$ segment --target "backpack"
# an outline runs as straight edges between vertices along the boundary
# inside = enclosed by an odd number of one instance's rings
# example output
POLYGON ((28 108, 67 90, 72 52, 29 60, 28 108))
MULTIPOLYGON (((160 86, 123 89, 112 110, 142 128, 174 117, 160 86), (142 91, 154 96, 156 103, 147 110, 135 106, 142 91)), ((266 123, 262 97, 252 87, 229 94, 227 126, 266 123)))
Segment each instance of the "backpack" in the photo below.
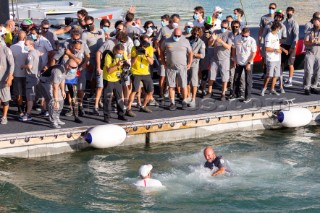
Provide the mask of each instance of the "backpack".
POLYGON ((105 58, 108 53, 111 57, 113 61, 114 60, 114 56, 113 52, 109 50, 105 50, 102 54, 102 60, 101 58, 100 68, 103 69, 105 64, 105 58))

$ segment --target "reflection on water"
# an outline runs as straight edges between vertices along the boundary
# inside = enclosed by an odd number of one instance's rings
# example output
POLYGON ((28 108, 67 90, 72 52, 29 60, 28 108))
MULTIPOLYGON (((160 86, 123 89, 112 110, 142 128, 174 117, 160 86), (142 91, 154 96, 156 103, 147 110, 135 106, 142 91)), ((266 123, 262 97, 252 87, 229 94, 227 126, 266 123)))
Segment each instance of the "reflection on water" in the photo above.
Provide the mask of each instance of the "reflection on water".
POLYGON ((214 207, 216 211, 258 211, 265 208, 270 211, 311 210, 320 209, 319 198, 320 183, 319 178, 320 173, 319 160, 320 142, 318 127, 235 133, 221 134, 201 139, 163 144, 151 144, 150 148, 142 145, 130 147, 121 147, 104 150, 89 150, 77 153, 34 159, 1 159, 0 170, 0 195, 2 199, 0 208, 13 211, 47 211, 52 209, 56 212, 66 211, 71 212, 82 212, 129 211, 133 210, 142 211, 210 211, 214 207), (218 155, 223 155, 229 162, 234 174, 225 176, 211 177, 211 171, 202 167, 204 163, 203 148, 208 145, 212 145, 218 155), (137 180, 139 165, 147 163, 153 164, 152 175, 167 187, 163 190, 157 191, 139 190, 132 184, 137 180))

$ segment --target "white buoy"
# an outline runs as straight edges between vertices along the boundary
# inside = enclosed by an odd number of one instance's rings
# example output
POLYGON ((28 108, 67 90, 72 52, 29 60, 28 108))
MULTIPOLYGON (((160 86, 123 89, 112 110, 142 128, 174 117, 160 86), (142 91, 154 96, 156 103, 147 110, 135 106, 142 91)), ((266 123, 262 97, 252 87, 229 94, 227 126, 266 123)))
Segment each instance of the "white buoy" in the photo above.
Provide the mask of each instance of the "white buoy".
POLYGON ((285 127, 301 127, 306 125, 309 124, 312 119, 312 115, 311 111, 305 108, 292 107, 287 110, 283 110, 278 113, 277 118, 280 123, 285 127))
POLYGON ((126 138, 126 134, 125 130, 121 127, 116 125, 110 124, 106 124, 108 125, 103 125, 97 126, 89 130, 84 138, 86 142, 88 142, 92 147, 102 149, 100 148, 105 148, 114 147, 119 145, 124 142, 126 138))

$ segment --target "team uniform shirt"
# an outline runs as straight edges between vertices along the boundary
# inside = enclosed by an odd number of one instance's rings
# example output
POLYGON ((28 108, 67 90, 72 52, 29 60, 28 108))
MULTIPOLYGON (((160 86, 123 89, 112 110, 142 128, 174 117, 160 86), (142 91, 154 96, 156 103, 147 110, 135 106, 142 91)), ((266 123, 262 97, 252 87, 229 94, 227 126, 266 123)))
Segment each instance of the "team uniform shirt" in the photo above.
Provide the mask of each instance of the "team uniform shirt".
POLYGON ((192 51, 192 49, 189 42, 186 38, 182 36, 179 41, 175 42, 172 37, 169 38, 165 40, 162 45, 162 50, 165 52, 166 60, 168 68, 172 69, 176 69, 180 67, 181 66, 187 66, 187 53, 192 51))
POLYGON ((59 42, 56 34, 49 30, 44 34, 41 35, 50 41, 51 46, 55 48, 58 43, 59 45, 59 42))
POLYGON ((126 31, 128 36, 132 39, 133 39, 134 35, 140 35, 140 30, 134 26, 129 25, 129 27, 128 25, 126 31))
POLYGON ((120 80, 119 76, 120 76, 123 70, 122 71, 122 67, 117 67, 117 69, 113 72, 111 73, 107 72, 107 70, 108 68, 116 65, 119 61, 123 60, 127 60, 127 53, 125 52, 124 51, 123 58, 111 58, 113 57, 109 54, 106 55, 104 60, 105 60, 103 71, 103 79, 110 82, 116 82, 120 80))
MULTIPOLYGON (((278 35, 279 34, 274 34, 270 32, 271 33, 268 33, 265 39, 265 45, 266 49, 267 47, 275 49, 279 49, 280 47, 280 41, 278 35)), ((266 60, 272 62, 276 62, 281 60, 281 54, 276 52, 266 52, 266 60)))
MULTIPOLYGON (((137 59, 136 60, 135 64, 133 64, 132 69, 132 71, 131 69, 133 75, 148 75, 150 74, 149 69, 149 62, 146 56, 153 58, 154 52, 154 50, 152 46, 150 46, 146 48, 145 47, 146 55, 138 55, 137 59)), ((134 47, 132 48, 131 57, 135 57, 137 56, 137 52, 136 47, 134 47)))
POLYGON ((259 26, 263 28, 265 28, 270 22, 274 21, 274 17, 273 17, 268 14, 263 16, 262 15, 259 26))
POLYGON ((27 58, 28 52, 24 50, 25 45, 24 42, 25 41, 19 41, 19 42, 15 44, 10 46, 14 59, 15 66, 14 67, 14 77, 26 77, 26 73, 25 69, 21 69, 21 66, 26 64, 25 63, 27 58))
POLYGON ((202 28, 204 27, 204 21, 203 19, 200 23, 198 20, 194 20, 193 23, 194 26, 202 28))
POLYGON ((201 38, 193 39, 195 38, 189 37, 188 39, 192 49, 192 52, 196 54, 200 54, 202 56, 199 58, 193 57, 193 61, 192 64, 194 65, 198 65, 201 57, 201 59, 205 58, 206 49, 206 45, 205 44, 202 40, 201 38))
POLYGON ((0 86, 1 84, 4 85, 9 75, 9 74, 13 74, 14 70, 14 60, 13 55, 11 51, 6 45, 0 44, 0 86))
POLYGON ((155 179, 147 178, 149 179, 145 179, 137 181, 134 185, 138 187, 164 187, 160 181, 155 179))
POLYGON ((172 27, 172 29, 167 26, 165 26, 161 28, 156 37, 157 38, 155 39, 161 43, 165 40, 169 38, 169 36, 170 38, 172 34, 174 29, 172 27))
POLYGON ((83 32, 81 39, 88 47, 90 51, 90 61, 95 63, 96 53, 103 44, 105 42, 105 38, 103 30, 100 29, 94 32, 89 32, 87 31, 83 32))
POLYGON ((207 168, 211 169, 211 170, 215 167, 219 168, 219 169, 223 167, 227 167, 225 165, 225 161, 222 156, 217 156, 211 163, 207 161, 206 163, 205 161, 204 167, 207 168))
MULTIPOLYGON (((228 49, 224 48, 222 44, 217 42, 214 43, 213 54, 213 58, 211 58, 215 61, 219 61, 228 60, 230 59, 231 49, 232 48, 228 49)), ((223 33, 222 34, 221 30, 218 30, 215 32, 218 37, 218 38, 222 39, 222 41, 228 44, 233 44, 233 42, 230 36, 231 31, 227 30, 223 33)))
MULTIPOLYGON (((282 23, 280 23, 281 25, 281 29, 277 32, 279 33, 277 33, 280 40, 281 41, 286 41, 287 39, 287 30, 286 26, 282 23)), ((264 29, 262 36, 261 43, 262 44, 264 45, 265 41, 265 38, 268 33, 271 32, 271 27, 273 23, 273 21, 269 22, 264 29)))
POLYGON ((243 66, 246 65, 249 61, 249 57, 251 56, 252 52, 256 52, 257 50, 257 48, 255 39, 250 36, 249 36, 247 41, 243 41, 242 39, 242 35, 240 33, 239 35, 235 37, 232 48, 235 48, 236 50, 236 56, 237 62, 238 64, 243 66))
POLYGON ((42 36, 40 36, 35 42, 35 49, 43 53, 40 57, 39 68, 41 69, 48 64, 48 53, 53 50, 53 48, 49 40, 42 36))
POLYGON ((283 44, 290 45, 292 49, 293 48, 296 48, 296 43, 298 42, 299 38, 299 24, 292 18, 290 19, 286 19, 283 24, 285 25, 287 34, 287 38, 283 44))
POLYGON ((318 58, 320 58, 320 30, 316 30, 315 28, 311 28, 307 33, 305 37, 305 40, 310 41, 316 40, 318 43, 308 47, 307 53, 316 56, 318 58))
POLYGON ((26 70, 27 74, 26 76, 28 84, 35 86, 38 82, 39 70, 40 52, 37 50, 35 49, 31 51, 30 50, 27 56, 26 63, 24 64, 28 65, 32 65, 32 67, 29 71, 29 69, 26 70))
MULTIPOLYGON (((50 78, 50 83, 51 85, 55 84, 59 84, 59 85, 64 81, 66 77, 65 75, 66 71, 64 66, 61 66, 63 70, 62 72, 60 69, 56 68, 53 69, 50 78)), ((63 98, 61 89, 58 89, 58 101, 62 101, 64 100, 63 98)), ((53 86, 51 86, 50 90, 50 94, 53 99, 53 86)))
MULTIPOLYGON (((103 53, 104 51, 108 50, 112 51, 117 42, 116 38, 114 37, 112 38, 111 38, 104 42, 104 44, 99 48, 99 52, 103 53)), ((131 53, 132 49, 134 45, 132 40, 129 36, 128 39, 129 40, 125 43, 122 43, 122 44, 124 47, 124 51, 128 53, 131 53)))

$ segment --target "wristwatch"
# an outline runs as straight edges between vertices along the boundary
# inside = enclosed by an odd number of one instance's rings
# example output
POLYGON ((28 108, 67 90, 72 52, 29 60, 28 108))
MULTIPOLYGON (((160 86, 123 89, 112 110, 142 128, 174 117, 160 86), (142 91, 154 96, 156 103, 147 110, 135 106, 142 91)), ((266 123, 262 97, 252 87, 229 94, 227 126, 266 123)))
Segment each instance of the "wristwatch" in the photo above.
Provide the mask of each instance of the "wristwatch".
POLYGON ((247 64, 253 65, 253 62, 248 62, 247 64))

